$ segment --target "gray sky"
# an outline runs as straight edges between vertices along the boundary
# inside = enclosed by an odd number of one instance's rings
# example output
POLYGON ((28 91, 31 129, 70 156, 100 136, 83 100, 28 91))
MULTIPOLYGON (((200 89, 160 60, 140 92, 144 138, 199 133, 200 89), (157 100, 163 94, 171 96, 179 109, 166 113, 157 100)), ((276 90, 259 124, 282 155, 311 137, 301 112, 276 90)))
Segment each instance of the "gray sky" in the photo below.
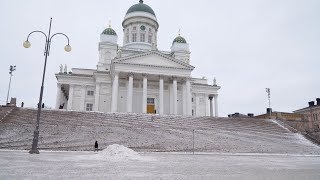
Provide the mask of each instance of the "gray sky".
MULTIPOLYGON (((307 102, 320 96, 320 0, 200 0, 196 1, 174 0, 145 0, 144 2, 153 8, 160 24, 158 35, 158 49, 163 50, 169 50, 172 42, 181 27, 181 33, 190 45, 191 55, 191 64, 196 67, 192 76, 199 77, 206 76, 211 84, 214 76, 222 87, 219 94, 220 115, 225 116, 233 112, 263 114, 268 104, 265 87, 271 88, 271 104, 274 110, 289 112, 307 106, 307 102)), ((122 29, 121 24, 125 14, 129 7, 139 0, 92 0, 88 1, 70 0, 30 0, 26 1, 10 0, 0 0, 0 7, 0 78, 0 104, 5 104, 9 80, 9 65, 17 65, 12 81, 11 96, 25 102, 25 106, 34 107, 38 103, 44 59, 43 55, 45 39, 42 34, 34 34, 30 39, 32 46, 27 50, 21 45, 31 31, 36 30, 48 31, 49 18, 53 17, 52 33, 62 32, 68 35, 73 49, 69 54, 63 50, 67 40, 62 36, 56 36, 53 40, 51 47, 51 53, 48 59, 47 72, 45 81, 44 102, 54 108, 56 93, 56 80, 54 74, 59 71, 59 64, 67 64, 68 68, 74 67, 95 69, 98 59, 98 49, 99 35, 108 25, 109 19, 119 37, 118 42, 122 46, 122 29)))

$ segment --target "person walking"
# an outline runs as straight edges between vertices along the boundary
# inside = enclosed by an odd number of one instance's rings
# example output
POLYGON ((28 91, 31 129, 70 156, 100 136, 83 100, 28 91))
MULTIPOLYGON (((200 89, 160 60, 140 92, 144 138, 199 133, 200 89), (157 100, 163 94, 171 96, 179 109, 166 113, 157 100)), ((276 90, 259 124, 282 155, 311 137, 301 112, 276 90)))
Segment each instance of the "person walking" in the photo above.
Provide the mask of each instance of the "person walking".
POLYGON ((98 153, 98 141, 95 141, 94 149, 95 147, 94 152, 97 151, 98 153))

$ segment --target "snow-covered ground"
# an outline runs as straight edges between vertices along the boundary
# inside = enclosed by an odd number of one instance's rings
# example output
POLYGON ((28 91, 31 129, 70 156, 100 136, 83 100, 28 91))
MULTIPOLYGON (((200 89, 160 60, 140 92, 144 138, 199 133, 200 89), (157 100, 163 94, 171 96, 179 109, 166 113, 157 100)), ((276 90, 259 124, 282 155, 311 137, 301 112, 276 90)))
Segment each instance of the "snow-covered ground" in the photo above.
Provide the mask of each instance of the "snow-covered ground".
POLYGON ((320 179, 320 156, 314 155, 290 155, 260 154, 202 153, 193 155, 189 153, 141 153, 137 154, 127 151, 122 147, 117 147, 121 158, 114 157, 111 152, 115 152, 115 146, 106 152, 101 152, 97 153, 85 151, 78 152, 74 151, 65 152, 61 151, 41 151, 39 155, 30 155, 27 151, 15 150, 0 150, 0 179, 291 179, 320 179), (113 156, 113 159, 106 158, 106 156, 113 156))
MULTIPOLYGON (((183 116, 169 115, 163 116, 146 114, 124 113, 107 113, 85 112, 54 110, 43 110, 41 117, 39 140, 39 150, 51 150, 88 151, 93 150, 93 146, 96 139, 99 143, 99 148, 105 149, 109 144, 121 144, 134 150, 140 152, 190 152, 194 149, 199 152, 236 153, 261 153, 284 154, 309 154, 320 155, 320 147, 312 143, 301 135, 290 131, 280 123, 274 120, 268 120, 249 118, 227 118, 205 117, 183 116)), ((32 109, 16 108, 0 124, 0 149, 8 149, 25 150, 31 147, 37 111, 32 109)))

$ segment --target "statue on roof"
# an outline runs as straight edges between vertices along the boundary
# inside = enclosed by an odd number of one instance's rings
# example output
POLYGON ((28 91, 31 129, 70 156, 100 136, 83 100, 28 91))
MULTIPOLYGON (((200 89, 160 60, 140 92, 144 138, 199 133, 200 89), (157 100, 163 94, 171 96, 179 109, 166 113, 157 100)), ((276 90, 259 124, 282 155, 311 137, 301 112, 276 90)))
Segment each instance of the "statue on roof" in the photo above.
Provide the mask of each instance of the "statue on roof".
POLYGON ((67 74, 67 65, 65 63, 64 69, 64 73, 67 74))
POLYGON ((59 73, 63 73, 63 65, 61 63, 59 67, 60 69, 59 73))

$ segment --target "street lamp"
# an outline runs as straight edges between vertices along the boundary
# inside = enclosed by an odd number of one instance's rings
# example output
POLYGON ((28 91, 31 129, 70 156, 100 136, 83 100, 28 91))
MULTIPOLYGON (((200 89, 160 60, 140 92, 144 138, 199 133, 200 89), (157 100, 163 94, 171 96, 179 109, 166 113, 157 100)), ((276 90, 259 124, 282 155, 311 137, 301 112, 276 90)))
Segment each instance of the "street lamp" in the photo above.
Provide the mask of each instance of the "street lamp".
POLYGON ((13 71, 17 70, 16 69, 16 66, 10 65, 9 73, 10 75, 9 85, 7 94, 6 105, 8 105, 8 101, 10 89, 11 83, 11 79, 13 75, 12 76, 13 71))
POLYGON ((38 105, 37 117, 36 122, 36 127, 34 133, 32 145, 31 151, 30 149, 29 153, 32 154, 39 154, 38 146, 39 130, 39 126, 41 110, 42 99, 43 95, 44 83, 46 68, 47 58, 49 55, 50 50, 51 40, 55 35, 62 35, 66 37, 68 42, 68 44, 64 47, 65 51, 69 52, 71 51, 71 47, 69 44, 69 39, 66 34, 60 33, 56 33, 51 36, 50 37, 51 30, 52 18, 50 18, 50 20, 49 31, 47 35, 44 32, 40 31, 33 31, 27 36, 27 40, 23 43, 24 48, 28 48, 32 45, 31 44, 28 40, 30 35, 34 33, 41 33, 45 36, 46 40, 44 53, 45 59, 43 72, 42 81, 40 92, 39 100, 38 105))
POLYGON ((269 108, 269 112, 270 120, 272 117, 272 113, 270 100, 271 98, 271 93, 270 88, 266 88, 267 95, 268 97, 269 108))

